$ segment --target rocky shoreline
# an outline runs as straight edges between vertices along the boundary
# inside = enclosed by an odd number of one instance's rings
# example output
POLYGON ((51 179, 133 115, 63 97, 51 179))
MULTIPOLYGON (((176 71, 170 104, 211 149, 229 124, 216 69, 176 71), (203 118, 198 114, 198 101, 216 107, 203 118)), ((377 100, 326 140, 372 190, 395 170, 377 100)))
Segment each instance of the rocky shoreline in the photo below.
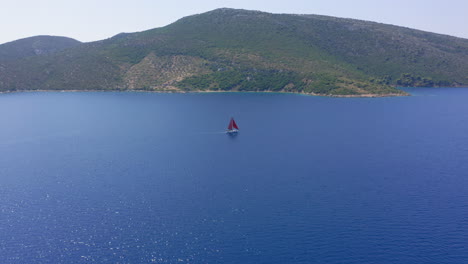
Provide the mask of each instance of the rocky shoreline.
POLYGON ((380 94, 365 94, 347 95, 325 94, 310 93, 298 92, 274 91, 228 91, 206 90, 194 90, 190 91, 176 90, 133 90, 129 89, 125 90, 82 90, 72 89, 70 90, 23 90, 5 91, 1 91, 0 94, 16 93, 47 92, 135 92, 158 93, 270 93, 289 94, 293 94, 315 96, 331 97, 342 98, 371 98, 390 97, 409 96, 411 95, 405 92, 400 93, 380 94))

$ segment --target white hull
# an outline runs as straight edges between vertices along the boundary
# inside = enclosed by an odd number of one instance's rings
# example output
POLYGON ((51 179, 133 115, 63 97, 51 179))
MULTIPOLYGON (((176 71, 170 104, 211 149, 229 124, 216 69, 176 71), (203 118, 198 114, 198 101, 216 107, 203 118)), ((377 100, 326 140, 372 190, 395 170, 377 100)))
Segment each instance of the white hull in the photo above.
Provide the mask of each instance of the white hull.
POLYGON ((226 133, 231 134, 236 133, 240 130, 234 129, 230 130, 227 130, 226 133))

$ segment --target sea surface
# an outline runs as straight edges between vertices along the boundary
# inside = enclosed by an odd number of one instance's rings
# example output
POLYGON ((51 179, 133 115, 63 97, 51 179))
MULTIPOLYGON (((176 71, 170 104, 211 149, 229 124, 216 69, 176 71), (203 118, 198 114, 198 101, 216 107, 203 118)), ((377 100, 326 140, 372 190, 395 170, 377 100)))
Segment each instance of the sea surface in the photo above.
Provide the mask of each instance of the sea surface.
POLYGON ((453 88, 445 89, 407 88, 413 96, 384 98, 334 98, 268 93, 228 93, 182 94, 91 92, 62 93, 56 92, 0 94, 0 263, 277 263, 378 264, 411 263, 455 264, 468 263, 468 89, 453 88), (237 136, 229 136, 223 132, 233 116, 241 129, 237 136))

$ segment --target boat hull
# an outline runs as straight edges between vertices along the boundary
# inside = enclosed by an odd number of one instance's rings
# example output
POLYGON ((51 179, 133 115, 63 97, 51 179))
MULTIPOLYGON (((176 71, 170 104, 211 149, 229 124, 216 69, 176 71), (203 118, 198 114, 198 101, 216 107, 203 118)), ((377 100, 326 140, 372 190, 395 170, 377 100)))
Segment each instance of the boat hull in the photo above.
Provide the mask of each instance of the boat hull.
POLYGON ((239 130, 235 129, 230 129, 232 130, 226 130, 226 133, 229 134, 234 134, 238 133, 239 130))

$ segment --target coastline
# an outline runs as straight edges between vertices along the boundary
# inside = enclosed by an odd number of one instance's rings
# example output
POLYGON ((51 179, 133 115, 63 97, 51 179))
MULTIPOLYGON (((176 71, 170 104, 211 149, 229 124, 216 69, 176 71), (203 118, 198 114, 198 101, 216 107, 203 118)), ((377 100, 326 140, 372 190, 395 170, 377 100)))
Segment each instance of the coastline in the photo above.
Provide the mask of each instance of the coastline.
POLYGON ((37 90, 26 90, 4 91, 0 91, 0 94, 19 93, 46 92, 129 92, 152 93, 268 93, 289 94, 293 94, 311 96, 331 97, 340 98, 371 98, 392 97, 411 96, 410 94, 403 91, 403 93, 377 94, 364 94, 346 95, 324 94, 309 93, 299 92, 275 91, 226 91, 204 90, 193 90, 189 91, 175 90, 129 90, 131 89, 123 90, 98 90, 94 89, 90 90, 79 90, 75 89, 65 90, 43 90, 39 89, 37 90))

